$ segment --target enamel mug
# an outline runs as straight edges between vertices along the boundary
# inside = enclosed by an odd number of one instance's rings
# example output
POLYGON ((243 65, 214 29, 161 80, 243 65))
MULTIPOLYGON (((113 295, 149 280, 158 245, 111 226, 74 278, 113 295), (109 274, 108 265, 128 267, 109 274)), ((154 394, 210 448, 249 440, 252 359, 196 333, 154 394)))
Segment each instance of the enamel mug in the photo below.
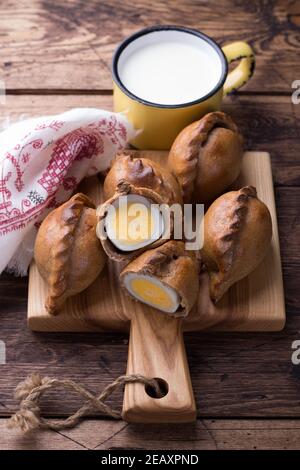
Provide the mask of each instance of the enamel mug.
POLYGON ((252 76, 255 65, 255 60, 253 51, 247 43, 240 41, 229 44, 222 48, 213 40, 199 31, 183 27, 171 26, 153 26, 137 32, 123 41, 116 50, 113 58, 112 67, 114 86, 114 111, 125 113, 138 132, 136 138, 130 143, 140 149, 169 150, 175 138, 182 129, 192 122, 199 119, 209 112, 219 110, 224 96, 244 85, 252 76), (160 85, 160 76, 163 69, 168 74, 168 63, 172 54, 173 59, 172 63, 173 67, 163 89, 160 85), (197 50, 201 55, 198 63, 195 57, 191 57, 190 66, 186 63, 188 53, 197 54, 197 50), (228 73, 228 64, 234 61, 238 61, 237 66, 228 73), (176 83, 178 76, 182 80, 180 89, 176 83), (154 99, 148 97, 152 89, 154 90, 154 99), (184 82, 185 77, 189 79, 186 87, 184 82), (135 81, 135 87, 131 86, 130 81, 135 81), (197 85, 199 79, 199 92, 197 85), (149 70, 149 81, 147 74, 149 70))

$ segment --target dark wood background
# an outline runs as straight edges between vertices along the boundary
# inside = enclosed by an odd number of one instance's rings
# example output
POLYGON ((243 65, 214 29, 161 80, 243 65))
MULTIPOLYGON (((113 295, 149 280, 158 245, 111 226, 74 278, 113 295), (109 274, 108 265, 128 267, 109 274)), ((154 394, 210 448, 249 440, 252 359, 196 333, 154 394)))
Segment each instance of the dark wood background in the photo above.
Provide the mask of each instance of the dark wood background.
MULTIPOLYGON (((300 366, 292 366, 292 342, 300 337, 300 273, 300 214, 300 105, 293 105, 291 100, 292 82, 300 78, 300 1, 242 1, 224 0, 216 2, 198 1, 112 1, 0 0, 0 79, 5 81, 7 92, 6 106, 0 106, 1 122, 32 116, 55 113, 77 106, 112 108, 110 62, 115 45, 126 36, 142 27, 154 24, 177 24, 197 28, 210 35, 222 44, 239 39, 249 41, 256 53, 257 69, 250 83, 238 93, 226 99, 223 108, 233 116, 245 136, 247 150, 269 151, 272 159, 286 299, 287 323, 285 330, 279 333, 231 334, 194 333, 185 335, 185 340, 198 411, 197 424, 180 426, 131 425, 102 417, 85 421, 76 430, 59 432, 41 432, 33 436, 22 437, 19 432, 6 430, 7 417, 17 408, 12 394, 18 382, 34 371, 52 376, 73 378, 96 393, 125 371, 128 337, 121 334, 33 334, 26 326, 27 292, 27 278, 16 278, 4 273, 0 279, 0 340, 6 341, 7 365, 0 365, 0 448, 75 448, 160 448, 165 449, 196 448, 300 448, 300 366)), ((43 400, 44 408, 49 416, 62 417, 74 410, 80 403, 76 396, 57 391, 43 400)), ((116 407, 121 407, 122 394, 118 393, 109 402, 116 407)))

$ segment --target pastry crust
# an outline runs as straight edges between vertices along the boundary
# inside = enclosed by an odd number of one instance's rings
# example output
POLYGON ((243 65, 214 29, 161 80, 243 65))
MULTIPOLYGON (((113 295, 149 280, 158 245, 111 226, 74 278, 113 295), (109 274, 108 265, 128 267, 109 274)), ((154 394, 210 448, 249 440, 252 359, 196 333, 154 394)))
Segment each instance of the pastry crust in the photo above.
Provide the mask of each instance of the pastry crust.
POLYGON ((228 289, 235 283, 246 276, 256 268, 265 256, 270 245, 272 234, 272 223, 270 213, 266 205, 257 198, 256 188, 247 186, 237 191, 231 191, 219 197, 209 208, 205 215, 204 222, 204 245, 201 251, 202 258, 210 276, 210 297, 215 301, 219 300, 228 289))
POLYGON ((116 158, 111 168, 104 181, 104 194, 105 200, 110 199, 114 194, 120 182, 126 182, 137 188, 147 188, 160 196, 163 202, 170 205, 174 203, 182 204, 182 196, 181 189, 176 179, 169 171, 153 161, 146 158, 140 158, 125 154, 119 154, 116 158))
POLYGON ((176 177, 182 189, 183 199, 185 203, 205 203, 213 199, 219 195, 231 185, 237 178, 240 172, 243 152, 242 145, 242 138, 236 125, 230 117, 222 112, 213 112, 204 116, 202 119, 191 124, 181 131, 175 140, 171 148, 168 159, 168 166, 173 175, 176 177))
POLYGON ((118 249, 110 240, 106 235, 104 227, 104 223, 109 207, 121 196, 125 196, 130 194, 134 194, 145 197, 152 203, 162 205, 164 202, 161 196, 156 192, 149 188, 141 187, 137 187, 125 181, 121 180, 117 185, 115 194, 97 209, 97 214, 99 218, 99 223, 102 228, 98 233, 100 239, 104 250, 109 257, 110 258, 118 262, 129 261, 137 256, 147 249, 156 247, 166 242, 170 237, 173 232, 174 222, 173 212, 170 213, 169 226, 166 231, 167 237, 162 237, 150 244, 142 248, 132 251, 125 252, 118 249), (100 232, 104 232, 102 237, 100 232))
POLYGON ((50 213, 43 221, 37 235, 34 251, 34 257, 39 271, 42 277, 48 285, 49 289, 45 307, 50 314, 57 314, 67 298, 84 290, 96 279, 105 265, 106 257, 96 233, 97 217, 95 207, 91 200, 81 192, 74 195, 71 199, 50 213))
POLYGON ((172 288, 178 293, 181 300, 181 307, 174 313, 167 314, 174 317, 186 317, 196 302, 199 288, 199 262, 196 252, 185 250, 184 242, 180 241, 171 240, 159 247, 146 251, 137 258, 127 265, 120 275, 122 285, 128 294, 136 300, 128 291, 124 284, 124 279, 127 273, 137 273, 143 275, 149 275, 156 278, 166 285, 172 288))

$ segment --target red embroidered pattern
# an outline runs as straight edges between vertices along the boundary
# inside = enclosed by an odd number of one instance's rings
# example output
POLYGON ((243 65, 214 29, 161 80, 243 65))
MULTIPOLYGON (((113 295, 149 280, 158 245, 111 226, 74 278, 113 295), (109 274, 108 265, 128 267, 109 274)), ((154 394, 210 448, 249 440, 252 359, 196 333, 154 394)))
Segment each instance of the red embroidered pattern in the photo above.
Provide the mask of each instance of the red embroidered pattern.
MULTIPOLYGON (((72 176, 68 173, 75 161, 78 162, 84 159, 91 159, 104 153, 105 149, 105 143, 104 136, 120 150, 124 146, 127 136, 126 127, 113 116, 110 116, 68 133, 53 144, 48 138, 38 138, 28 141, 32 132, 28 132, 13 149, 5 153, 0 165, 0 236, 23 228, 35 219, 42 216, 45 209, 55 207, 73 191, 79 182, 76 177, 76 170, 72 176), (50 145, 54 145, 50 157, 47 157, 48 163, 45 169, 37 180, 28 176, 26 181, 26 172, 33 160, 39 159, 50 145), (55 197, 58 189, 63 189, 64 193, 59 192, 59 203, 55 197)), ((41 137, 43 136, 43 130, 50 129, 55 132, 61 129, 65 123, 55 120, 49 123, 39 123, 33 130, 41 132, 41 137)), ((93 160, 92 168, 96 171, 95 160, 93 160)), ((39 221, 34 222, 38 225, 39 221)))
POLYGON ((40 130, 49 128, 55 131, 58 131, 63 126, 65 122, 64 121, 60 121, 54 120, 49 123, 40 123, 36 125, 35 130, 40 130))

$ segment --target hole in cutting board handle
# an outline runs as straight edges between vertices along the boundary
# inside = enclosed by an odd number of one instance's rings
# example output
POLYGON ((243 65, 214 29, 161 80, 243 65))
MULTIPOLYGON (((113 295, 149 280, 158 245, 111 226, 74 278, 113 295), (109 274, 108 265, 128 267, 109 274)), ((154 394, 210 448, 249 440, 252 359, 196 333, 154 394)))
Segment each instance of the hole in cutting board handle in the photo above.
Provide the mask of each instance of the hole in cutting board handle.
POLYGON ((162 398, 168 394, 169 388, 168 384, 165 380, 160 378, 154 377, 154 379, 158 384, 160 392, 160 395, 158 395, 155 389, 149 385, 145 385, 145 391, 150 398, 158 399, 162 398))

